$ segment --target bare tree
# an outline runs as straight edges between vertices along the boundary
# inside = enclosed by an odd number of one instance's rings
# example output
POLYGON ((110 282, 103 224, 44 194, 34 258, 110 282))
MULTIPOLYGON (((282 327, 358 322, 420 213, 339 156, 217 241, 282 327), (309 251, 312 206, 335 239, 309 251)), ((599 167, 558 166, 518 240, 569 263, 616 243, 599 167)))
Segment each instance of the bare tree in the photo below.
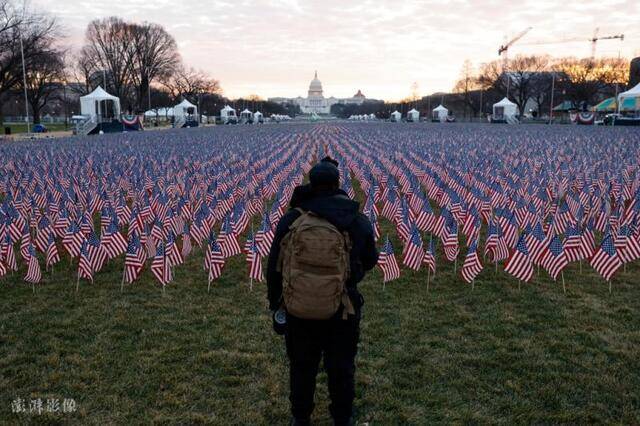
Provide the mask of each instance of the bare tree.
POLYGON ((90 55, 82 52, 72 55, 67 55, 70 60, 67 65, 67 80, 75 82, 76 84, 69 85, 69 89, 74 93, 81 96, 85 95, 89 93, 102 83, 102 79, 97 78, 97 75, 95 70, 95 66, 90 55))
POLYGON ((219 81, 209 76, 205 73, 194 69, 181 66, 176 70, 174 74, 162 82, 176 100, 180 98, 185 98, 194 103, 197 103, 199 98, 205 94, 219 94, 221 91, 219 81))
POLYGON ((536 105, 537 114, 542 114, 549 111, 551 96, 551 92, 555 85, 554 80, 554 72, 558 81, 562 78, 554 71, 550 71, 548 72, 541 72, 534 76, 531 82, 531 99, 536 105))
POLYGON ((524 111, 527 101, 532 97, 533 84, 538 74, 548 69, 549 61, 549 57, 545 56, 524 56, 520 55, 509 61, 494 61, 484 65, 481 70, 479 77, 480 83, 484 86, 492 86, 497 90, 509 96, 518 107, 521 117, 524 113, 524 111))
POLYGON ((616 85, 624 86, 628 80, 629 63, 626 59, 612 58, 593 59, 589 58, 578 59, 574 58, 561 58, 556 63, 556 67, 562 77, 559 83, 569 99, 577 105, 593 105, 603 97, 615 95, 616 85))
POLYGON ((173 37, 161 26, 156 24, 145 23, 141 25, 132 25, 131 30, 133 37, 131 41, 134 46, 132 81, 136 88, 137 107, 144 111, 146 103, 150 96, 150 84, 157 79, 166 79, 174 73, 180 63, 180 57, 177 50, 177 45, 173 37))
POLYGON ((81 52, 81 61, 90 68, 90 75, 97 74, 104 72, 109 75, 110 87, 106 88, 122 100, 131 100, 132 72, 135 59, 135 46, 132 42, 133 31, 131 25, 116 17, 107 18, 90 22, 86 31, 86 43, 81 52))
MULTIPOLYGON (((57 49, 42 51, 30 61, 30 65, 26 71, 26 78, 27 100, 32 111, 34 123, 40 123, 40 117, 42 109, 46 106, 49 101, 59 94, 65 79, 65 72, 64 51, 57 49)), ((21 79, 18 85, 24 91, 24 85, 21 79)))
MULTIPOLYGON (((0 0, 0 103, 9 91, 15 89, 22 80, 22 62, 21 43, 24 54, 25 69, 30 69, 32 64, 41 53, 49 48, 56 42, 59 35, 57 23, 54 19, 48 16, 31 12, 27 10, 17 10, 9 0, 0 0)), ((2 107, 0 109, 0 124, 3 120, 2 107)))
POLYGON ((459 79, 454 86, 453 93, 459 93, 464 103, 464 115, 466 118, 468 108, 471 108, 473 115, 476 115, 480 108, 479 101, 473 96, 473 92, 478 90, 481 88, 473 67, 472 62, 468 59, 464 61, 459 79))

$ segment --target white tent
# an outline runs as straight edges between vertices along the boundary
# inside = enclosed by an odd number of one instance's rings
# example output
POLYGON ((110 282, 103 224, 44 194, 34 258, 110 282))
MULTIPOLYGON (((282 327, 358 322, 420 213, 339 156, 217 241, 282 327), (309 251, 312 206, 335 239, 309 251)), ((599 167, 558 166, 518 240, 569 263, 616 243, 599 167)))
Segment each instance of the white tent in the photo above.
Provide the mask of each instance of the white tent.
POLYGON ((252 120, 253 116, 253 114, 250 110, 246 109, 240 113, 240 119, 244 122, 252 120))
POLYGON ((493 105, 493 120, 496 121, 508 120, 511 119, 517 115, 517 105, 505 97, 497 103, 493 105))
POLYGON ((109 94, 99 86, 94 91, 87 95, 80 97, 80 101, 81 115, 85 116, 89 116, 93 119, 116 118, 120 118, 120 101, 118 97, 109 94), (110 101, 112 107, 110 112, 108 106, 110 101))
POLYGON ((173 116, 177 119, 185 118, 191 116, 197 117, 198 112, 196 106, 188 101, 185 99, 173 108, 173 116))
POLYGON ((370 121, 371 120, 375 120, 376 118, 376 117, 372 112, 369 116, 370 121))
POLYGON ((411 122, 418 122, 419 120, 419 111, 418 111, 415 109, 411 109, 407 114, 407 120, 411 122))
POLYGON ((260 123, 264 121, 262 112, 256 111, 253 115, 253 119, 254 123, 260 123))
POLYGON ((618 95, 618 106, 619 110, 636 110, 640 107, 637 106, 640 105, 640 82, 636 86, 618 95), (632 101, 628 101, 628 99, 632 99, 632 101))
POLYGON ((432 121, 436 121, 442 122, 446 121, 446 119, 448 115, 448 109, 441 104, 432 110, 432 121))
POLYGON ((392 122, 397 122, 401 121, 401 113, 396 110, 395 111, 391 113, 390 118, 392 122))
POLYGON ((221 110, 221 114, 220 114, 222 122, 225 123, 231 122, 236 122, 237 118, 235 109, 227 105, 221 110))

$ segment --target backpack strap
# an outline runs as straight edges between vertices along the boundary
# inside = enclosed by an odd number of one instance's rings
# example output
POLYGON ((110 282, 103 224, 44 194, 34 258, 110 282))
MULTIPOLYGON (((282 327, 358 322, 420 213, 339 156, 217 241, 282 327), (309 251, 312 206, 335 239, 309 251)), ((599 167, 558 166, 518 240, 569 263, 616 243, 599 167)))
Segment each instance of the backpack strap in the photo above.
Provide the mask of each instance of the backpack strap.
POLYGON ((348 319, 348 314, 355 315, 355 309, 346 289, 346 285, 342 295, 342 303, 344 308, 343 309, 342 317, 343 321, 348 319))

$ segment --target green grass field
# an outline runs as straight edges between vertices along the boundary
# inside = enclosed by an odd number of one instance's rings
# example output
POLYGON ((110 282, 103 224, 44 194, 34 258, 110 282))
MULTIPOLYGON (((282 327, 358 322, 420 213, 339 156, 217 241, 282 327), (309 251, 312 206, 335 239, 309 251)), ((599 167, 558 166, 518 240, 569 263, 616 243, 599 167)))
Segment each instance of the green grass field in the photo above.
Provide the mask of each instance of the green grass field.
MULTIPOLYGON (((289 421, 288 372, 283 338, 273 333, 266 300, 266 283, 255 283, 250 290, 246 261, 241 255, 228 260, 221 278, 213 283, 208 294, 202 251, 197 248, 174 273, 174 282, 163 291, 146 267, 140 280, 120 291, 123 266, 122 256, 106 264, 91 284, 83 280, 76 294, 77 259, 72 264, 66 254, 53 272, 43 272, 43 282, 34 289, 22 280, 26 270, 0 278, 0 421, 7 423, 146 424, 285 424, 289 421), (78 410, 71 414, 13 414, 11 403, 17 398, 28 400, 74 398, 78 410)), ((472 290, 438 248, 437 274, 427 287, 426 269, 415 273, 402 267, 402 277, 384 286, 378 267, 359 285, 365 300, 356 374, 356 420, 361 424, 409 424, 464 423, 479 424, 640 423, 640 266, 637 262, 615 274, 611 294, 605 281, 586 263, 565 268, 566 293, 542 271, 527 285, 486 263, 472 290)), ((325 374, 320 374, 313 420, 317 424, 330 424, 325 374)), ((391 223, 382 218, 381 231, 391 237, 399 263, 401 247, 391 223)), ((353 180, 357 200, 364 198, 357 180, 353 180)), ((457 262, 461 266, 466 250, 464 244, 457 262)))
MULTIPOLYGON (((4 128, 7 127, 11 128, 11 134, 27 133, 27 127, 25 123, 22 123, 4 123, 1 130, 4 134, 4 128)), ((59 131, 70 130, 74 127, 70 124, 66 126, 64 123, 43 123, 48 130, 49 131, 59 131)), ((33 130, 34 123, 30 123, 30 129, 33 130)))
MULTIPOLYGON (((93 283, 82 282, 76 295, 75 266, 66 257, 34 290, 21 280, 25 270, 0 279, 0 419, 5 423, 147 424, 151 423, 284 424, 288 419, 288 375, 283 340, 272 332, 265 297, 265 284, 256 284, 250 291, 245 261, 239 257, 230 260, 221 279, 208 290, 199 250, 175 271, 175 281, 162 293, 147 269, 139 282, 120 291, 123 260, 109 262, 93 283), (74 398, 78 409, 74 414, 11 414, 11 402, 16 399, 74 398)), ((357 419, 374 424, 479 423, 638 423, 640 419, 640 297, 638 264, 615 276, 612 293, 588 266, 565 270, 567 293, 543 274, 520 288, 514 279, 487 266, 471 290, 439 256, 438 272, 427 290, 426 274, 403 271, 402 278, 383 287, 378 269, 360 284, 366 300, 357 365, 357 419)), ((321 374, 314 421, 328 425, 326 380, 321 374)))

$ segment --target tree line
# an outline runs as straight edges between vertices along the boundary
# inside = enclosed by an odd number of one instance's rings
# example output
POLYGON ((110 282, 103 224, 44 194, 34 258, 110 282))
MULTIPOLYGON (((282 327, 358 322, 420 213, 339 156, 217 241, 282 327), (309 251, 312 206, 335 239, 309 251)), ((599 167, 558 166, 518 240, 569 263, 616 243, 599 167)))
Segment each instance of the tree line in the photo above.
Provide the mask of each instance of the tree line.
POLYGON ((465 61, 459 78, 454 87, 453 92, 464 101, 465 108, 474 114, 486 109, 480 104, 478 92, 485 92, 485 99, 491 100, 506 96, 517 105, 521 116, 526 113, 525 109, 528 104, 535 115, 542 115, 550 112, 552 94, 555 105, 565 100, 571 107, 582 110, 625 89, 628 82, 629 70, 629 61, 624 58, 581 58, 571 57, 553 58, 548 55, 519 55, 512 59, 506 60, 498 60, 483 64, 476 71, 469 61, 465 61))
POLYGON ((168 106, 184 97, 197 104, 221 96, 220 82, 204 72, 186 66, 181 59, 175 39, 162 26, 152 23, 132 23, 116 17, 92 20, 88 25, 85 34, 85 42, 79 51, 73 52, 64 43, 63 31, 57 19, 49 14, 22 9, 12 0, 0 0, 0 124, 3 117, 3 106, 11 97, 22 103, 26 83, 27 102, 35 123, 40 121, 41 112, 46 105, 53 101, 63 104, 67 102, 77 102, 77 97, 89 93, 99 85, 120 99, 124 109, 132 113, 147 110, 153 100, 163 100, 168 106), (25 74, 23 78, 23 52, 25 74))
POLYGON ((413 108, 419 110, 422 116, 430 116, 431 110, 442 102, 454 115, 468 119, 482 117, 491 112, 492 105, 507 96, 518 108, 521 116, 530 112, 534 116, 548 115, 552 107, 551 103, 553 94, 553 106, 563 103, 568 107, 582 110, 629 88, 630 62, 624 58, 579 58, 571 57, 553 58, 548 55, 520 55, 508 60, 498 60, 482 64, 477 68, 468 60, 463 63, 460 74, 451 91, 447 93, 436 93, 420 98, 415 94, 397 102, 376 103, 336 108, 336 113, 342 117, 368 113, 373 113, 380 118, 387 118, 396 109, 404 114, 413 108))

